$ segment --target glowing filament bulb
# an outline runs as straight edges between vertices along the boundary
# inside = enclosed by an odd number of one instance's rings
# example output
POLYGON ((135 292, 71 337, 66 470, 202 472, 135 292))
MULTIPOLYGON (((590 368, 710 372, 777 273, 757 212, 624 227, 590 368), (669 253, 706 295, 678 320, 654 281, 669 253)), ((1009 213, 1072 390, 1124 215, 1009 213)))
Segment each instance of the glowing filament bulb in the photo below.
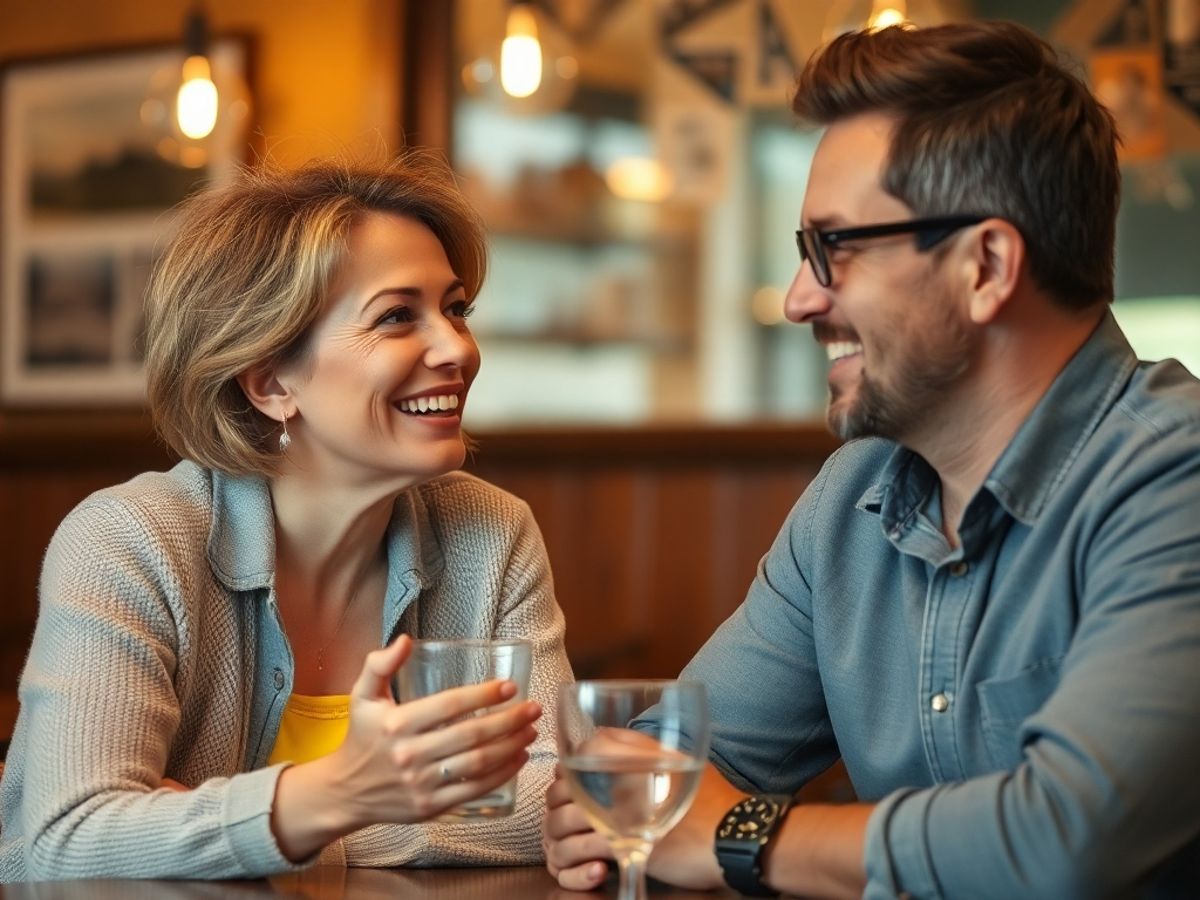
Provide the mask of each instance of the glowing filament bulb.
POLYGON ((199 140, 209 135, 215 127, 218 111, 218 95, 216 87, 211 78, 211 70, 207 59, 202 56, 191 56, 185 62, 183 68, 183 81, 176 99, 176 115, 181 132, 190 139, 199 140))
POLYGON ((906 4, 901 0, 876 0, 867 26, 872 30, 884 29, 890 26, 903 24, 907 19, 906 4))
POLYGON ((532 10, 526 4, 517 4, 510 10, 507 21, 506 35, 501 45, 500 68, 500 82, 504 91, 513 97, 522 98, 532 95, 540 86, 542 79, 542 51, 537 34, 537 24, 532 10))

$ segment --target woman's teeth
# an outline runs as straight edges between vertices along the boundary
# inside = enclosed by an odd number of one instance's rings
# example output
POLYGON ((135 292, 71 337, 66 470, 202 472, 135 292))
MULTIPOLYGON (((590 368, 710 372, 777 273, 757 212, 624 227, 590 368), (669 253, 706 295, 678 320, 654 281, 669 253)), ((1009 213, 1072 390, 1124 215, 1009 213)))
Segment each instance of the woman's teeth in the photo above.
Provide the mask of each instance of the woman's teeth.
POLYGON ((459 405, 458 395, 447 395, 422 396, 418 398, 401 400, 398 405, 402 412, 419 414, 423 413, 445 411, 457 409, 459 405))

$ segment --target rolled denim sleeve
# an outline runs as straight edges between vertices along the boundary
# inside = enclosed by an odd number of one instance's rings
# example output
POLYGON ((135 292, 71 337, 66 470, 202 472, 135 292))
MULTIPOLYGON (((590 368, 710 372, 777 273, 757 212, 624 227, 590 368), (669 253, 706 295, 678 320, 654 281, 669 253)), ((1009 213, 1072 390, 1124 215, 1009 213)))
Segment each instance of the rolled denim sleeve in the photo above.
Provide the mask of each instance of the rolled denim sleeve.
POLYGON ((876 805, 868 822, 865 851, 868 883, 864 896, 867 900, 885 900, 907 893, 917 896, 932 897, 938 894, 931 863, 919 838, 923 831, 920 823, 924 818, 930 800, 936 790, 919 791, 907 789, 894 792, 876 805), (906 862, 902 873, 896 872, 897 860, 906 862), (904 817, 898 816, 904 806, 904 817), (902 892, 901 881, 907 886, 902 892))

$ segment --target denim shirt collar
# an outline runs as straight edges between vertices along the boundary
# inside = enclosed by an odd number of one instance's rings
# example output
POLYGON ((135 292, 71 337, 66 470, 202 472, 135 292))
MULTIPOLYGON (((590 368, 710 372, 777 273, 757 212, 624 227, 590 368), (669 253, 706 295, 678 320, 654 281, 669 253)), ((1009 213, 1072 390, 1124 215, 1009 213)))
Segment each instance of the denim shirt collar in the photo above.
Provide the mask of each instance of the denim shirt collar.
MULTIPOLYGON (((1111 409, 1137 366, 1137 358, 1109 310, 1088 339, 1059 374, 995 463, 982 485, 1010 515, 1029 526, 1035 523, 1058 485, 1106 413, 1111 409)), ((938 483, 936 473, 921 456, 898 445, 876 480, 861 496, 856 507, 882 515, 884 530, 901 531, 929 501, 938 483)), ((967 511, 968 518, 976 504, 973 500, 967 511)))
MULTIPOLYGON (((270 589, 274 586, 275 563, 274 517, 268 482, 260 476, 233 476, 213 471, 213 514, 207 549, 210 565, 218 580, 228 588, 238 592, 270 589)), ((399 607, 436 580, 445 565, 441 544, 419 489, 409 489, 396 499, 387 532, 388 584, 384 617, 394 621, 403 610, 399 607)))
POLYGON ((1109 309, 1088 339, 1057 377, 1001 455, 983 484, 1015 519, 1030 525, 1035 523, 1055 491, 1104 417, 1112 408, 1137 367, 1137 358, 1109 309))

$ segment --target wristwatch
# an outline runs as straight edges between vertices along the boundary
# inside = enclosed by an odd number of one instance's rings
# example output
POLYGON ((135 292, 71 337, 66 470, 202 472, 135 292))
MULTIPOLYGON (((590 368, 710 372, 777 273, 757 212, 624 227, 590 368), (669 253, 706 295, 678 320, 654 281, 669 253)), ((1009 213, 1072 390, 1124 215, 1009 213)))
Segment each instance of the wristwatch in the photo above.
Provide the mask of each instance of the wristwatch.
POLYGON ((715 833, 715 852, 727 884, 735 890, 745 895, 759 897, 777 896, 778 892, 768 887, 761 881, 764 850, 792 805, 792 796, 779 794, 760 794, 751 796, 734 805, 721 820, 715 833))

